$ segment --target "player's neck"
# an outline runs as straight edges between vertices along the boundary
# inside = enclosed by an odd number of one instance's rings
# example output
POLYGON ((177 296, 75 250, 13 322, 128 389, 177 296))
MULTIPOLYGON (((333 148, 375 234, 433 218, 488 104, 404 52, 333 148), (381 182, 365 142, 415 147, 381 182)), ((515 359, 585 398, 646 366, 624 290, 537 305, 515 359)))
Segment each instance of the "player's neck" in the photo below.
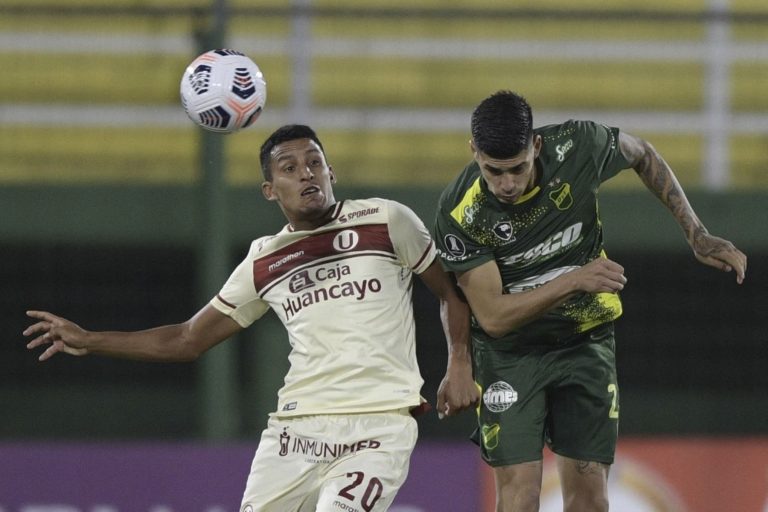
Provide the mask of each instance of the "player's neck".
POLYGON ((526 186, 524 194, 530 193, 534 189, 538 186, 541 180, 542 171, 537 158, 534 162, 534 168, 530 178, 529 182, 526 186))
POLYGON ((333 219, 335 210, 336 203, 335 202, 323 210, 318 212, 313 215, 311 214, 303 216, 300 215, 289 219, 290 231, 310 231, 321 227, 329 222, 333 219))

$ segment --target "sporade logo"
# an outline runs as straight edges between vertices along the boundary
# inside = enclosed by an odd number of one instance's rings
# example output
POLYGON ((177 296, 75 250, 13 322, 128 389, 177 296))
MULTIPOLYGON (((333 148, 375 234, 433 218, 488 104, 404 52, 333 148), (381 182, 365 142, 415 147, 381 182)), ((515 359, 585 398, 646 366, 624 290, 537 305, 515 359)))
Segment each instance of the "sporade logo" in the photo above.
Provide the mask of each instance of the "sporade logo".
POLYGON ((344 214, 339 217, 339 222, 344 223, 354 220, 361 217, 375 214, 379 212, 379 206, 374 208, 367 208, 362 210, 354 211, 344 214))

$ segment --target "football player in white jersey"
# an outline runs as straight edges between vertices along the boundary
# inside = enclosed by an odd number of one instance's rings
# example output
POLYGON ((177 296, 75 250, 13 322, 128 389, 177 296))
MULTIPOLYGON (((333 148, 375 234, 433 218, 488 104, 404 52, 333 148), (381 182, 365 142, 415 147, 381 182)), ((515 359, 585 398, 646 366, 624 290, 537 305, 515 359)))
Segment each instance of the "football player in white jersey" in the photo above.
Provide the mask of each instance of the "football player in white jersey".
POLYGON ((439 299, 442 323, 449 347, 448 370, 440 387, 437 407, 440 414, 454 414, 475 404, 479 397, 473 380, 468 346, 469 312, 436 258, 435 246, 425 226, 410 209, 394 201, 379 199, 335 201, 333 189, 335 174, 325 158, 323 146, 313 130, 304 125, 289 125, 276 130, 261 147, 260 160, 265 180, 261 189, 267 200, 276 202, 289 222, 279 233, 254 240, 249 252, 217 295, 188 321, 135 332, 89 332, 70 321, 42 310, 26 313, 37 321, 23 332, 33 337, 27 348, 46 347, 38 359, 45 360, 60 352, 81 356, 91 354, 159 361, 190 361, 260 318, 271 307, 286 327, 291 345, 290 368, 278 396, 277 410, 271 414, 255 455, 240 511, 386 511, 407 476, 409 460, 417 438, 417 427, 412 413, 425 405, 420 393, 422 382, 415 355, 415 332, 411 298, 411 277, 415 272, 439 299))

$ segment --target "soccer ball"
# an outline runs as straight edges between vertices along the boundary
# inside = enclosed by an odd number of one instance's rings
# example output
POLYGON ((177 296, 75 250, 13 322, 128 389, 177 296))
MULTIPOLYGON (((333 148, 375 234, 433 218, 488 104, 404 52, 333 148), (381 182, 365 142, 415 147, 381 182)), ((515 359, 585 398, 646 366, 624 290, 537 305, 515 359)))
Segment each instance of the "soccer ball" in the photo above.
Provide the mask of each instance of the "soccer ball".
POLYGON ((230 49, 215 49, 202 54, 192 61, 183 73, 180 85, 180 94, 183 107, 190 119, 206 130, 222 133, 232 133, 251 125, 260 116, 266 100, 266 83, 258 66, 249 58, 241 52, 230 49))

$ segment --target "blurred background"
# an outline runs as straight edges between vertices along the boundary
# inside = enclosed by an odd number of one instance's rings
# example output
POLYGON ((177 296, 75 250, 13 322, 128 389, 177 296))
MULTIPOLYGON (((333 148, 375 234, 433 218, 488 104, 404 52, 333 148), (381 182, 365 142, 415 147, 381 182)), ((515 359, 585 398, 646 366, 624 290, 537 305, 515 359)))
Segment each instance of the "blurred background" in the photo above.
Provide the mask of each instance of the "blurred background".
MULTIPOLYGON (((603 122, 648 139, 671 164, 708 230, 732 241, 750 257, 746 283, 698 264, 672 218, 629 169, 603 185, 600 202, 609 256, 623 264, 630 282, 622 295, 625 313, 616 326, 621 408, 619 459, 613 473, 616 511, 768 511, 768 297, 768 21, 768 5, 762 0, 531 1, 453 0, 295 0, 291 1, 201 0, 0 0, 0 376, 0 511, 22 510, 32 503, 64 503, 68 510, 89 510, 100 504, 119 510, 148 510, 160 503, 169 509, 236 510, 252 454, 287 367, 287 338, 273 314, 192 364, 155 364, 60 356, 41 365, 25 347, 26 309, 47 309, 95 330, 131 330, 186 320, 215 294, 254 238, 283 226, 280 210, 261 199, 258 147, 280 125, 296 121, 316 128, 338 177, 337 197, 385 196, 409 204, 430 226, 441 188, 469 162, 469 116, 477 102, 498 89, 514 89, 531 101, 536 126, 578 118, 603 122), (261 67, 269 88, 265 112, 251 129, 229 136, 204 134, 187 119, 179 102, 179 81, 186 65, 199 53, 218 46, 240 49, 261 67), (105 480, 152 479, 152 493, 124 500, 109 485, 47 484, 45 470, 77 475, 74 465, 105 480), (157 475, 197 467, 202 473, 187 477, 193 490, 225 480, 229 486, 207 489, 210 503, 185 501, 175 483, 157 475)), ((468 414, 441 422, 431 415, 421 420, 421 442, 397 511, 490 510, 489 476, 468 439, 475 418, 468 414), (459 503, 452 479, 463 480, 470 502, 459 503)), ((417 279, 414 290, 425 397, 433 402, 447 356, 435 303, 417 279)), ((556 498, 556 486, 547 471, 542 511, 556 498)))

